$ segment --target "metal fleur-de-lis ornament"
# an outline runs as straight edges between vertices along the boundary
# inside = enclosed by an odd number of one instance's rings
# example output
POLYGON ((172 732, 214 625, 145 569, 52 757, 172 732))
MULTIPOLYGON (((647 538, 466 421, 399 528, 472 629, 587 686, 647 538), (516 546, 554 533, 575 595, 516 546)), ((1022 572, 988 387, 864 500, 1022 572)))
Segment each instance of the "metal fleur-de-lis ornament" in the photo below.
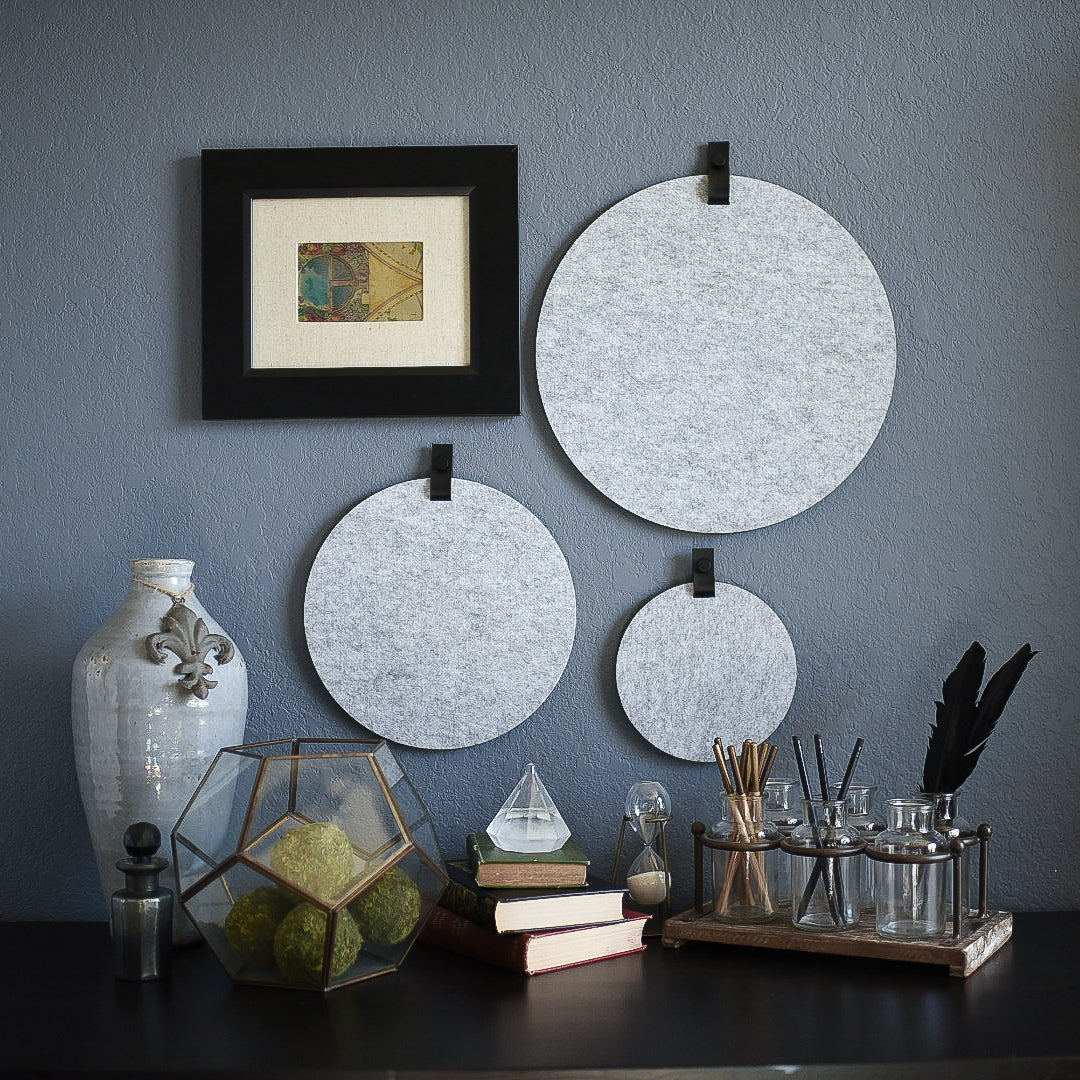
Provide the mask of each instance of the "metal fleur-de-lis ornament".
POLYGON ((166 650, 173 652, 181 661, 174 669, 183 687, 202 700, 206 699, 210 690, 217 686, 217 681, 207 678, 214 670, 206 661, 207 655, 213 653, 219 665, 232 661, 235 651, 233 643, 225 636, 208 632, 205 622, 182 602, 176 602, 161 620, 162 632, 150 635, 145 640, 148 656, 157 663, 165 663, 167 659, 166 650))

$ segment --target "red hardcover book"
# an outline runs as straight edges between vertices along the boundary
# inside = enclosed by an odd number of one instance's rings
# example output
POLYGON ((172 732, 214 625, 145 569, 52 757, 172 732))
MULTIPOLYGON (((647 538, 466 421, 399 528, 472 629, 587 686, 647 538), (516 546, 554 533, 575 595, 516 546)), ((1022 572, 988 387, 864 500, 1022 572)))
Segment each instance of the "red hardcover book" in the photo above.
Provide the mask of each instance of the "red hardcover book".
POLYGON ((529 975, 557 970, 645 950, 642 934, 648 915, 627 910, 624 919, 617 922, 563 929, 499 934, 437 904, 424 926, 417 940, 467 957, 529 975))

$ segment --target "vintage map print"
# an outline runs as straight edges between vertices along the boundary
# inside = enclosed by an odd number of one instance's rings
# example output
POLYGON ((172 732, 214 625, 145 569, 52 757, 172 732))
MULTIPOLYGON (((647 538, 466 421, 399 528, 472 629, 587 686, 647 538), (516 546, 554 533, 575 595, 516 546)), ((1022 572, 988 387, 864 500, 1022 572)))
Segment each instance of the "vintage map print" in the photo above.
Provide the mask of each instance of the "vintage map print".
POLYGON ((374 243, 358 242, 305 243, 298 246, 298 321, 303 322, 394 322, 423 320, 423 243, 416 241, 374 243))

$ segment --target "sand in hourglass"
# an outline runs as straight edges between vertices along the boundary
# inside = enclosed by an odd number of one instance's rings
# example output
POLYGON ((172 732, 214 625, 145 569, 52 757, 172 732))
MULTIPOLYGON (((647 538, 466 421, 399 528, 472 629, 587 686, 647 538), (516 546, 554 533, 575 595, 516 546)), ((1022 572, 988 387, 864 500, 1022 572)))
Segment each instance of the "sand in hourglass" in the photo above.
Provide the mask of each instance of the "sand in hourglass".
POLYGON ((669 879, 669 875, 660 870, 651 870, 627 876, 627 889, 632 899, 639 904, 654 906, 663 902, 666 898, 669 879))

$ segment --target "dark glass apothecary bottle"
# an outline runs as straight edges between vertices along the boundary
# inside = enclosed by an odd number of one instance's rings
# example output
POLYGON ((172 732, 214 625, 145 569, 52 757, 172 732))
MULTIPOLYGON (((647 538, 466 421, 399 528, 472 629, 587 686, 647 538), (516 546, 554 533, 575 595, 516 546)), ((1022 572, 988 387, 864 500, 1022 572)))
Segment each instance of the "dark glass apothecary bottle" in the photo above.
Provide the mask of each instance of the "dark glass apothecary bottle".
POLYGON ((160 873, 168 867, 168 861, 156 855, 160 845, 160 830, 151 822, 137 822, 125 831, 123 841, 128 857, 117 862, 116 867, 125 875, 125 886, 111 895, 110 917, 116 975, 119 979, 144 981, 163 978, 171 972, 173 897, 170 890, 160 885, 160 873))

